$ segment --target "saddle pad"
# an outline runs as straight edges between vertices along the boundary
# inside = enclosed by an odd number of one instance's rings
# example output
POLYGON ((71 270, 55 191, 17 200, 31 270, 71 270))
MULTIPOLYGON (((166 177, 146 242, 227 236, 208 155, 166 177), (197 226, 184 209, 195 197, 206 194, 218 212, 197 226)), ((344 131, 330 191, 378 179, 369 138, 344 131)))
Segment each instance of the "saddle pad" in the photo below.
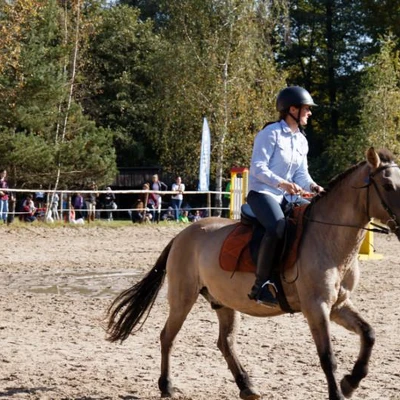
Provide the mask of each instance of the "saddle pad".
MULTIPOLYGON (((223 270, 230 271, 250 272, 255 273, 256 267, 252 260, 249 245, 253 232, 252 226, 243 224, 239 222, 234 229, 226 238, 221 249, 219 258, 220 266, 223 270)), ((290 238, 286 241, 288 244, 288 248, 284 249, 284 253, 283 262, 281 268, 281 272, 289 268, 297 261, 298 249, 301 239, 304 226, 303 221, 303 214, 308 205, 296 207, 292 210, 292 214, 287 220, 287 233, 290 238)))
POLYGON ((227 237, 224 242, 221 249, 219 259, 220 265, 223 270, 230 271, 252 272, 255 273, 256 267, 252 260, 248 244, 251 239, 253 231, 252 227, 248 225, 245 225, 239 222, 231 233, 227 237))

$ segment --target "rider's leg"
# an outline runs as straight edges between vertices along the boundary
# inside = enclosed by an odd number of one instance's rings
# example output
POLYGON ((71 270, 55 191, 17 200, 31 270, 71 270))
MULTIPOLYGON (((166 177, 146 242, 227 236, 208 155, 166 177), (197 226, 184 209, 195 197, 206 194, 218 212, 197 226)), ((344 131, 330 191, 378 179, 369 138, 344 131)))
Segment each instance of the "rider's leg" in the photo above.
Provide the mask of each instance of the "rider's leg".
POLYGON ((275 256, 275 252, 278 241, 276 237, 265 234, 261 242, 261 243, 257 260, 256 279, 251 291, 248 296, 251 299, 271 307, 277 306, 278 302, 275 296, 277 291, 275 285, 270 278, 272 268, 275 256))
POLYGON ((276 290, 275 284, 269 279, 274 265, 276 248, 279 240, 276 233, 278 222, 284 218, 282 210, 278 202, 271 196, 252 191, 248 194, 247 201, 259 221, 265 228, 265 233, 261 243, 257 260, 256 280, 249 294, 249 297, 267 306, 274 307, 279 304, 275 296, 276 290))

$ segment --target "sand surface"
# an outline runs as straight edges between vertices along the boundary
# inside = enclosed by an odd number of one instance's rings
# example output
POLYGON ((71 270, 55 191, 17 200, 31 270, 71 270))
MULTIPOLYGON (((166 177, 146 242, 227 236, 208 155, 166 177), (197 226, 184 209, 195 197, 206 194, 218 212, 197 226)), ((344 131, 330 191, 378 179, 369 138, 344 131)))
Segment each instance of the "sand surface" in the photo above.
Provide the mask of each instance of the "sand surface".
MULTIPOLYGON (((149 318, 141 330, 122 344, 112 344, 106 341, 102 323, 106 311, 112 300, 119 292, 135 283, 152 265, 162 249, 182 228, 178 225, 164 226, 130 226, 118 228, 93 227, 89 229, 70 227, 51 228, 31 225, 17 229, 2 226, 0 230, 2 247, 0 269, 0 399, 125 399, 159 399, 157 381, 160 371, 159 335, 167 317, 166 286, 162 289, 149 318)), ((326 383, 307 324, 303 316, 299 314, 265 319, 242 316, 237 339, 237 350, 240 359, 264 399, 294 400, 327 399, 326 383)), ((397 239, 375 236, 375 248, 385 256, 382 260, 363 261, 360 284, 354 295, 354 302, 376 331, 376 342, 368 375, 354 395, 354 399, 400 399, 400 244, 397 239)), ((216 346, 218 327, 216 315, 201 297, 185 323, 176 340, 172 358, 172 379, 181 400, 239 399, 238 390, 221 354, 216 346)), ((358 337, 337 326, 333 326, 332 335, 340 376, 351 370, 359 348, 358 337)))

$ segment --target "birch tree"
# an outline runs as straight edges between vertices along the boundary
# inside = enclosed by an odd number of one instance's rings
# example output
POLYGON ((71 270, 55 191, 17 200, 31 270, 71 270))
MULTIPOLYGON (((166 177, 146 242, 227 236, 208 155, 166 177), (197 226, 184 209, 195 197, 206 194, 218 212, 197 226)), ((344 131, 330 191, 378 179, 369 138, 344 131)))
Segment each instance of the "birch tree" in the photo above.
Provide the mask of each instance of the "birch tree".
MULTIPOLYGON (((266 26, 273 27, 273 8, 265 7, 265 2, 227 0, 223 1, 168 1, 163 10, 170 20, 167 29, 163 32, 166 43, 158 64, 157 72, 162 81, 155 79, 159 86, 160 99, 154 110, 160 122, 161 131, 154 137, 157 152, 163 165, 176 174, 182 174, 181 166, 185 166, 186 182, 195 182, 198 175, 202 117, 207 117, 210 125, 212 150, 211 157, 213 188, 220 192, 222 188, 222 176, 228 177, 231 166, 249 166, 254 135, 263 125, 266 120, 276 119, 275 104, 276 93, 285 85, 284 75, 276 71, 270 44, 266 39, 266 26)), ((221 197, 216 196, 216 205, 220 205, 221 197)))
MULTIPOLYGON (((100 184, 110 183, 116 173, 115 154, 112 144, 112 132, 106 128, 98 127, 84 115, 82 107, 76 100, 76 81, 78 74, 79 49, 85 44, 86 37, 80 34, 81 6, 80 0, 68 3, 67 12, 59 6, 57 0, 50 0, 42 4, 28 19, 29 25, 19 25, 18 60, 18 73, 10 73, 11 69, 4 70, 0 75, 0 83, 3 87, 0 103, 0 127, 2 153, 0 164, 11 171, 10 177, 16 185, 39 185, 54 188, 56 182, 65 187, 73 188, 83 186, 87 180, 96 180, 100 184), (69 31, 65 32, 65 26, 69 27, 69 31)), ((5 22, 13 26, 15 8, 11 5, 2 15, 5 22)), ((85 19, 90 11, 89 3, 85 2, 85 19)))

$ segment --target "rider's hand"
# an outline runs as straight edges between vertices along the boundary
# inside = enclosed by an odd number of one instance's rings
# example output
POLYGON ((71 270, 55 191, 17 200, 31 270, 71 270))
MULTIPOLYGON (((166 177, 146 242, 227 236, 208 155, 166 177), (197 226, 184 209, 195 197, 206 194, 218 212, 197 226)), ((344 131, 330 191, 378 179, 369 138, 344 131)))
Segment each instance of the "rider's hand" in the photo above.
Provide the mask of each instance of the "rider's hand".
POLYGON ((303 191, 301 187, 296 184, 292 182, 288 182, 284 181, 277 186, 282 189, 286 192, 291 195, 296 195, 294 194, 300 195, 304 192, 303 191))
POLYGON ((311 184, 310 187, 311 192, 316 193, 314 194, 319 194, 323 192, 324 192, 324 188, 316 184, 311 184))

